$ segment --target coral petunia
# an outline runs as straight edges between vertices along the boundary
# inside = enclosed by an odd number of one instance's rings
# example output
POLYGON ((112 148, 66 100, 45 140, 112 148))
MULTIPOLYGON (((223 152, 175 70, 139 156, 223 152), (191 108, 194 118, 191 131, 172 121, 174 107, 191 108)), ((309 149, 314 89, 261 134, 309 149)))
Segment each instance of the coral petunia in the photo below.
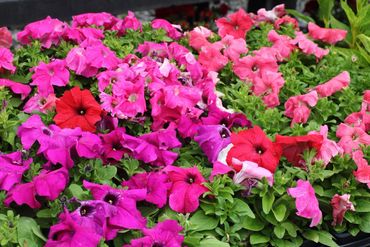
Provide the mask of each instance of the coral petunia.
POLYGON ((334 44, 345 39, 347 32, 346 30, 337 29, 323 28, 322 28, 315 24, 311 22, 309 23, 308 24, 308 28, 309 36, 310 36, 315 39, 323 41, 330 44, 334 44))
POLYGON ((240 8, 237 12, 231 14, 226 17, 221 18, 216 20, 216 24, 219 29, 218 33, 221 37, 225 37, 226 35, 230 35, 234 37, 235 38, 240 38, 245 39, 246 33, 251 29, 253 24, 253 20, 251 18, 244 10, 240 8))
POLYGON ((54 118, 55 123, 62 128, 73 128, 80 127, 82 130, 94 132, 96 130, 95 123, 101 119, 100 114, 102 110, 100 106, 96 101, 89 90, 83 90, 81 91, 79 87, 75 87, 69 91, 65 91, 64 95, 56 102, 56 110, 57 114, 54 118))
POLYGON ((1 47, 6 48, 10 48, 12 44, 12 35, 10 31, 9 31, 7 27, 0 27, 0 49, 1 47))

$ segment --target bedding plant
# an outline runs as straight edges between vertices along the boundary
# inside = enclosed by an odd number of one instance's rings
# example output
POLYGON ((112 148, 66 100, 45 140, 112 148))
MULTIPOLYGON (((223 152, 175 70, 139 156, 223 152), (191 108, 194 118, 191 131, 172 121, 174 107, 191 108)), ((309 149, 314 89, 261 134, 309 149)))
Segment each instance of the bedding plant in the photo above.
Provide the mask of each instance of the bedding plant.
POLYGON ((6 28, 1 28, 0 69, 0 245, 5 246, 216 246, 299 246, 308 240, 330 246, 337 246, 332 234, 336 232, 349 232, 353 237, 361 232, 370 233, 370 147, 370 112, 369 69, 370 39, 360 26, 370 9, 366 1, 359 1, 357 13, 347 8, 349 23, 341 25, 331 14, 332 6, 320 5, 325 27, 310 21, 305 32, 299 28, 297 19, 288 15, 282 4, 270 10, 261 9, 255 14, 239 10, 215 21, 213 30, 200 26, 185 32, 178 26, 158 18, 149 23, 141 23, 131 11, 122 20, 107 13, 90 13, 74 16, 70 24, 50 17, 28 24, 17 35, 18 45, 11 47, 12 39, 6 28))

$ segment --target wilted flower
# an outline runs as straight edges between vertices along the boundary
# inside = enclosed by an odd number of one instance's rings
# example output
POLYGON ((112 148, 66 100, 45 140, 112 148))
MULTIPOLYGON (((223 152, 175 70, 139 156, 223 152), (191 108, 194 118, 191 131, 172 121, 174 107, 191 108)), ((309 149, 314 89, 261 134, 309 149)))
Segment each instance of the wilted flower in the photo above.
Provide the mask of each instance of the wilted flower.
POLYGON ((349 201, 350 197, 350 195, 349 194, 345 194, 341 195, 335 194, 331 200, 330 204, 331 204, 333 208, 333 214, 332 212, 333 218, 332 226, 336 226, 337 224, 341 225, 343 221, 344 216, 346 211, 350 210, 351 211, 355 211, 355 209, 352 203, 352 202, 349 201))

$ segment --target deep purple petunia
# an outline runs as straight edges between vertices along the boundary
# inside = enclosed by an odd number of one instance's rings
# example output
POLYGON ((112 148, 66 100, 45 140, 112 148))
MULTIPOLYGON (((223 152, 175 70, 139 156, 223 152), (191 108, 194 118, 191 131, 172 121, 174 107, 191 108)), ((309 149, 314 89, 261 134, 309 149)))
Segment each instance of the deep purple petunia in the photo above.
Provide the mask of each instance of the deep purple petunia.
POLYGON ((198 132, 197 136, 193 139, 199 144, 202 150, 206 155, 211 163, 214 163, 217 159, 220 151, 232 142, 230 137, 231 135, 229 129, 221 125, 203 125, 198 127, 198 132))
POLYGON ((172 185, 168 177, 165 173, 157 172, 151 172, 149 173, 144 173, 136 174, 127 181, 122 182, 122 186, 128 186, 129 189, 146 189, 147 191, 145 200, 151 203, 156 204, 160 209, 166 204, 167 200, 167 194, 172 185))
POLYGON ((170 166, 164 168, 173 184, 171 190, 170 189, 169 204, 170 208, 175 211, 181 213, 189 213, 193 212, 198 208, 199 204, 199 197, 208 190, 202 183, 206 182, 202 175, 199 171, 197 167, 185 168, 170 166))
POLYGON ((173 220, 167 220, 158 223, 154 228, 150 229, 144 229, 143 232, 145 236, 141 238, 132 240, 131 241, 130 245, 124 245, 124 247, 144 247, 142 246, 149 247, 159 246, 168 247, 181 247, 184 240, 184 236, 180 235, 180 233, 183 229, 178 223, 177 221, 173 220))

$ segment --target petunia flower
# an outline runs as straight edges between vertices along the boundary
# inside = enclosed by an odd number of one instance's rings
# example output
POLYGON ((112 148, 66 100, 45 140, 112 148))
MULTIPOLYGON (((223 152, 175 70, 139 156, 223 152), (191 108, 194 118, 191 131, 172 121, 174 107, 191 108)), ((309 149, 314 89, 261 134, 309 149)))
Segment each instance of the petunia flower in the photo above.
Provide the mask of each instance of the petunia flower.
POLYGON ((233 181, 238 184, 243 184, 243 182, 247 179, 256 179, 261 180, 262 178, 266 178, 270 186, 272 186, 274 181, 274 175, 269 170, 259 166, 257 163, 246 161, 241 162, 241 161, 235 158, 233 158, 232 163, 233 161, 233 166, 242 166, 241 170, 234 174, 233 181))
POLYGON ((22 178, 23 173, 29 169, 31 164, 33 160, 32 157, 26 160, 22 158, 22 151, 17 151, 12 153, 6 154, 0 154, 0 190, 8 191, 14 186, 20 183, 22 178))
POLYGON ((28 100, 24 106, 23 111, 27 113, 40 112, 44 113, 44 114, 54 109, 56 105, 56 101, 57 99, 55 95, 56 94, 50 94, 46 97, 41 96, 41 95, 36 93, 28 100))
POLYGON ((240 171, 243 166, 233 163, 233 158, 237 159, 241 161, 249 161, 257 163, 261 167, 266 169, 273 173, 274 173, 279 163, 281 152, 280 147, 272 142, 266 135, 260 127, 254 126, 253 128, 241 131, 236 134, 232 133, 231 137, 231 141, 233 146, 230 150, 227 155, 227 164, 233 167, 236 171, 240 171))
POLYGON ((18 41, 22 44, 29 44, 33 40, 39 40, 44 48, 49 48, 53 45, 58 45, 60 42, 67 26, 67 24, 57 19, 53 19, 49 16, 45 18, 45 19, 30 23, 31 24, 26 25, 24 29, 20 32, 18 32, 17 37, 18 41))
POLYGON ((203 66, 208 72, 210 71, 214 71, 216 72, 222 69, 228 62, 228 58, 221 53, 220 48, 219 48, 215 45, 209 45, 211 46, 206 46, 202 47, 201 51, 200 51, 198 59, 199 63, 203 65, 203 66))
POLYGON ((322 213, 320 210, 318 201, 315 195, 315 191, 310 182, 299 179, 296 187, 290 188, 287 191, 290 196, 296 199, 296 203, 297 215, 305 218, 312 219, 310 226, 311 227, 317 226, 320 222, 322 218, 322 213))
POLYGON ((172 24, 166 20, 162 19, 154 19, 151 23, 152 28, 155 29, 160 29, 160 28, 166 31, 167 35, 171 38, 175 40, 177 40, 182 37, 182 33, 177 30, 180 30, 181 32, 181 27, 177 25, 172 24))
POLYGON ((45 245, 45 247, 66 247, 75 246, 94 247, 98 246, 99 243, 102 236, 97 234, 93 229, 82 226, 75 222, 71 217, 71 216, 67 210, 59 216, 60 222, 55 225, 51 226, 48 240, 45 245))
POLYGON ((244 57, 243 57, 233 63, 233 71, 239 78, 243 80, 251 81, 253 82, 255 78, 260 76, 264 71, 277 72, 278 70, 278 66, 276 58, 272 56, 263 56, 259 55, 253 56, 249 55, 244 57))
POLYGON ((277 57, 278 61, 283 61, 286 57, 287 59, 296 47, 293 40, 289 36, 285 35, 279 35, 275 30, 271 30, 268 34, 268 40, 273 43, 272 47, 270 48, 274 49, 275 56, 277 57))
POLYGON ((293 96, 288 99, 284 104, 285 108, 285 115, 290 118, 292 118, 291 127, 296 123, 306 123, 310 115, 311 111, 312 110, 308 107, 312 107, 316 105, 318 101, 318 95, 316 91, 312 91, 308 93, 303 95, 293 96))
POLYGON ((169 181, 167 174, 160 172, 152 172, 148 173, 140 173, 130 177, 130 179, 122 182, 122 186, 126 186, 130 189, 146 189, 147 192, 145 200, 156 205, 161 208, 166 205, 167 201, 167 194, 172 185, 169 181))
POLYGON ((304 54, 310 55, 314 55, 317 59, 320 59, 325 56, 329 53, 329 49, 324 49, 320 48, 317 44, 307 38, 306 35, 301 32, 296 31, 295 34, 296 34, 296 38, 294 40, 295 44, 296 42, 298 46, 304 54))
POLYGON ((216 20, 216 24, 218 28, 218 33, 221 37, 225 37, 226 35, 230 35, 234 37, 235 38, 240 38, 245 39, 246 33, 252 28, 253 22, 253 21, 247 13, 241 8, 236 12, 231 14, 230 14, 226 17, 221 18, 216 20))
POLYGON ((334 44, 345 39, 347 32, 346 30, 330 28, 322 28, 315 24, 309 21, 308 26, 308 34, 313 38, 330 44, 334 44))
POLYGON ((328 139, 328 127, 329 126, 325 125, 320 127, 320 131, 311 131, 307 134, 309 135, 314 134, 318 134, 322 135, 323 139, 321 147, 315 157, 315 160, 322 160, 326 166, 329 162, 330 162, 331 158, 339 154, 343 154, 343 149, 334 141, 328 139))
POLYGON ((32 208, 40 208, 41 206, 40 202, 37 200, 36 196, 41 196, 48 200, 52 201, 56 199, 65 188, 68 182, 69 178, 68 172, 66 168, 62 168, 52 171, 42 170, 39 175, 35 176, 31 182, 17 185, 8 192, 7 197, 4 201, 5 205, 10 205, 10 203, 14 202, 18 205, 25 204, 32 208))
POLYGON ((104 201, 110 204, 114 207, 116 211, 115 215, 111 215, 108 220, 108 223, 113 227, 123 229, 141 229, 145 227, 146 223, 146 219, 142 216, 140 212, 136 206, 136 202, 139 201, 144 200, 146 196, 146 189, 137 189, 129 190, 119 189, 113 188, 107 185, 95 184, 87 181, 83 181, 83 186, 90 191, 94 199, 104 201))
POLYGON ((368 188, 370 188, 370 166, 364 156, 363 152, 360 150, 356 150, 358 151, 353 152, 351 156, 357 166, 357 170, 353 172, 354 175, 357 181, 361 183, 367 184, 368 188))
POLYGON ((1 47, 0 45, 0 75, 4 70, 12 72, 10 73, 14 73, 16 69, 16 68, 13 64, 13 53, 7 48, 1 47))
POLYGON ((12 81, 8 79, 0 79, 0 86, 2 86, 9 87, 12 92, 16 94, 20 94, 21 95, 21 99, 23 100, 29 95, 31 91, 31 87, 27 85, 22 84, 17 82, 12 81))
POLYGON ((258 96, 262 96, 262 99, 267 106, 272 108, 278 106, 280 103, 279 98, 279 94, 280 90, 283 86, 285 83, 281 73, 268 71, 265 71, 261 73, 260 77, 255 77, 252 88, 254 94, 258 96))
POLYGON ((229 130, 225 127, 221 125, 202 125, 198 127, 197 135, 193 138, 199 145, 208 158, 208 160, 212 163, 216 161, 219 153, 221 150, 231 143, 231 137, 230 139, 231 134, 229 130))
POLYGON ((68 53, 66 58, 65 59, 67 65, 70 70, 74 71, 77 75, 81 75, 88 78, 96 75, 98 71, 98 68, 93 66, 92 66, 91 62, 93 62, 87 58, 85 49, 82 47, 76 47, 71 49, 68 53))
POLYGON ((279 18, 285 15, 286 13, 284 4, 278 4, 280 5, 276 5, 272 10, 267 10, 264 8, 262 8, 257 11, 257 15, 254 19, 259 22, 273 22, 279 18))
POLYGON ((119 127, 106 134, 102 134, 100 135, 102 139, 103 159, 105 163, 111 162, 113 160, 117 161, 121 160, 121 159, 126 152, 127 154, 129 150, 122 145, 121 143, 125 140, 125 136, 123 134, 125 133, 125 129, 120 127, 119 127))
POLYGON ((63 36, 63 39, 67 41, 71 41, 77 44, 81 44, 84 41, 88 39, 99 39, 99 40, 104 38, 104 35, 103 30, 98 29, 89 27, 80 28, 78 27, 67 27, 63 36))
POLYGON ((348 72, 344 71, 339 74, 333 78, 326 82, 317 86, 314 88, 320 97, 326 97, 330 96, 344 88, 349 86, 350 80, 350 76, 348 72))
POLYGON ((340 123, 337 129, 336 134, 336 136, 341 139, 338 143, 338 144, 344 151, 344 153, 350 154, 354 151, 358 150, 360 144, 370 145, 370 135, 365 132, 361 127, 352 127, 346 124, 342 123, 340 123))
POLYGON ((171 209, 179 213, 190 213, 196 211, 199 206, 199 197, 208 190, 203 184, 205 180, 199 171, 197 167, 185 168, 178 167, 172 166, 167 166, 164 170, 168 175, 172 184, 173 182, 169 195, 169 205, 171 209))
POLYGON ((108 29, 109 29, 117 23, 118 20, 119 19, 109 13, 103 12, 99 12, 101 13, 88 13, 72 16, 72 27, 86 27, 91 26, 102 27, 107 30, 108 29))
POLYGON ((76 150, 79 156, 91 159, 95 158, 99 158, 101 156, 103 147, 102 146, 102 142, 101 138, 97 135, 89 132, 83 132, 81 136, 78 140, 76 146, 76 150))
POLYGON ((291 163, 295 166, 300 167, 305 167, 306 165, 304 160, 302 156, 304 152, 309 149, 314 149, 318 154, 323 144, 323 136, 320 134, 313 134, 302 136, 282 136, 278 134, 275 141, 277 145, 281 147, 282 151, 282 155, 291 163))
POLYGON ((0 27, 0 48, 10 48, 12 44, 12 35, 10 31, 9 31, 7 27, 0 27))
POLYGON ((297 19, 289 16, 290 15, 284 15, 284 16, 275 20, 274 24, 274 28, 277 30, 279 30, 281 25, 292 25, 295 30, 299 30, 299 27, 297 19))
POLYGON ((50 94, 54 93, 53 86, 57 86, 62 87, 66 86, 69 82, 69 78, 70 74, 67 68, 64 60, 57 59, 47 64, 42 62, 37 66, 32 69, 35 72, 32 76, 32 81, 29 85, 37 86, 38 90, 38 93, 42 96, 46 97, 50 94))
POLYGON ((119 20, 112 28, 112 30, 116 30, 118 31, 118 35, 124 35, 128 29, 135 30, 142 30, 142 23, 137 19, 135 15, 132 11, 128 11, 128 13, 124 18, 123 20, 119 20))
POLYGON ((144 237, 137 239, 132 239, 129 245, 124 245, 124 247, 135 247, 150 246, 177 247, 181 247, 184 240, 184 236, 180 235, 180 233, 183 229, 178 223, 177 221, 168 219, 162 222, 159 222, 154 228, 150 229, 143 229, 144 237))
POLYGON ((235 61, 240 58, 240 55, 248 52, 248 51, 245 39, 240 38, 236 39, 232 36, 230 35, 226 35, 226 36, 222 38, 221 42, 223 46, 223 54, 228 57, 231 61, 235 61))
POLYGON ((211 44, 208 40, 208 39, 213 33, 212 31, 205 27, 201 26, 198 27, 195 27, 192 31, 188 32, 189 45, 195 49, 199 51, 203 47, 212 45, 211 44))
POLYGON ((352 203, 349 199, 350 199, 350 195, 348 194, 338 195, 340 194, 335 194, 331 200, 330 204, 333 208, 333 213, 332 211, 333 219, 332 226, 341 225, 342 225, 343 219, 346 212, 346 211, 350 210, 351 211, 355 211, 354 205, 352 203))
POLYGON ((82 130, 94 132, 96 129, 95 124, 101 119, 100 115, 101 111, 100 105, 96 101, 89 90, 81 90, 77 86, 72 89, 64 92, 64 94, 56 103, 56 110, 57 114, 54 118, 55 123, 62 128, 73 128, 80 127, 82 130))

